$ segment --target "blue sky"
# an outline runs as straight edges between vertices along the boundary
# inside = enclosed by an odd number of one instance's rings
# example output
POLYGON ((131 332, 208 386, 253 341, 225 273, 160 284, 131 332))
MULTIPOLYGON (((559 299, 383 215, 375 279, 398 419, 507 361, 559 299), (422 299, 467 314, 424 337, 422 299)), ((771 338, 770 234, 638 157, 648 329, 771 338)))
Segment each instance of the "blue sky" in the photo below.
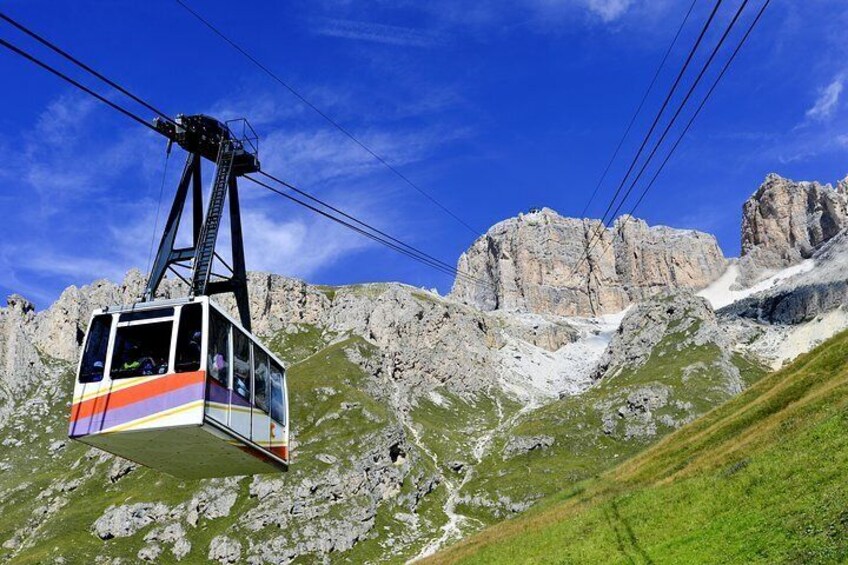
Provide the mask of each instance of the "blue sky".
MULTIPOLYGON (((479 230, 534 206, 550 206, 564 215, 579 215, 689 4, 689 0, 555 0, 398 2, 337 0, 306 2, 194 2, 193 6, 441 202, 479 230)), ((405 184, 217 38, 173 2, 7 0, 2 9, 171 114, 204 112, 226 117, 247 116, 261 135, 262 167, 453 264, 475 237, 405 184)), ((164 163, 164 143, 153 134, 9 53, 0 52, 0 76, 4 76, 0 112, 0 202, 6 212, 0 227, 0 290, 25 294, 43 308, 67 286, 105 277, 118 281, 131 266, 146 269, 164 163)), ((800 180, 833 182, 848 174, 848 105, 845 101, 848 5, 836 0, 775 0, 751 40, 638 211, 649 223, 704 230, 716 234, 726 255, 738 255, 741 205, 770 171, 800 180)), ((330 284, 392 280, 449 291, 451 279, 246 184, 242 188, 249 267, 330 284)), ((600 216, 712 3, 698 0, 693 16, 589 215, 600 216)), ((163 208, 167 207, 183 162, 176 152, 169 163, 163 208)), ((45 55, 4 23, 0 36, 45 55)), ((741 0, 725 0, 720 19, 726 23, 741 0)))

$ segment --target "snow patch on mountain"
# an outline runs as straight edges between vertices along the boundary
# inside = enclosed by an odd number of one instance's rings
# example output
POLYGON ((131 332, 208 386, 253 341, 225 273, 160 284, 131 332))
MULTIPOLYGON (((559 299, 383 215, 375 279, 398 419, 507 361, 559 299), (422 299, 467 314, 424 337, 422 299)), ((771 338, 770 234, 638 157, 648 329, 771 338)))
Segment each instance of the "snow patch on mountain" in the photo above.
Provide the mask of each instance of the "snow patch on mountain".
MULTIPOLYGON (((517 397, 527 400, 537 397, 541 400, 579 394, 588 388, 593 382, 592 377, 600 359, 629 309, 617 313, 604 315, 596 318, 572 317, 562 319, 580 333, 576 341, 566 344, 552 352, 515 338, 508 338, 505 345, 500 351, 502 365, 506 370, 502 379, 502 387, 517 397)), ((512 316, 533 317, 533 314, 512 314, 512 316)))
POLYGON ((715 310, 719 309, 760 292, 767 290, 797 275, 811 271, 815 267, 816 263, 814 259, 807 259, 795 265, 780 270, 768 278, 748 288, 741 288, 739 284, 740 270, 737 264, 729 265, 725 273, 714 282, 696 294, 707 299, 715 310))

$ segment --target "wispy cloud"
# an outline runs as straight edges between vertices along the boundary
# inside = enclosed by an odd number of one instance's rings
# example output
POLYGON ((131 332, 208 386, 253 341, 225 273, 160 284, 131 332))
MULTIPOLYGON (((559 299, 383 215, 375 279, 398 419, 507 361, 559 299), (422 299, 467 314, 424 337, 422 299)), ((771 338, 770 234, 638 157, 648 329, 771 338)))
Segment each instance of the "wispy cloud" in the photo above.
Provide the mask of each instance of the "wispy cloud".
MULTIPOLYGON (((263 143, 264 150, 263 167, 270 172, 283 175, 292 180, 311 186, 343 177, 347 181, 359 179, 368 175, 385 172, 383 165, 361 147, 335 130, 324 128, 320 129, 305 129, 298 131, 275 130, 269 133, 263 143)), ((421 160, 438 148, 468 137, 472 133, 466 128, 445 129, 438 126, 412 131, 373 129, 362 134, 360 138, 377 154, 386 156, 393 166, 404 166, 421 160)))
POLYGON ((581 0, 585 7, 589 12, 598 17, 604 22, 608 23, 616 20, 626 13, 633 3, 633 0, 581 0))
POLYGON ((414 28, 342 19, 325 19, 319 21, 314 30, 316 34, 351 40, 379 43, 399 46, 420 47, 425 48, 443 44, 446 36, 439 32, 414 28))
MULTIPOLYGON (((84 284, 101 277, 119 282, 130 268, 146 268, 152 237, 158 245, 158 234, 153 233, 163 156, 152 136, 112 124, 83 99, 64 95, 51 102, 29 129, 21 133, 24 143, 11 147, 6 163, 17 163, 0 174, 13 181, 16 189, 3 196, 4 207, 28 210, 0 228, 0 237, 16 245, 0 245, 0 288, 23 293, 45 306, 68 284, 84 284)), ((396 182, 386 183, 386 172, 369 154, 336 131, 321 124, 306 125, 271 98, 259 96, 254 101, 265 110, 257 114, 265 124, 262 145, 263 169, 296 183, 358 217, 385 229, 394 222, 404 224, 405 206, 396 202, 396 182)), ((308 278, 329 269, 343 258, 377 244, 304 209, 243 183, 243 216, 249 268, 308 278)), ((391 119, 384 125, 367 128, 364 134, 370 146, 399 166, 419 162, 435 148, 468 133, 430 127, 399 129, 391 119)), ((180 169, 181 151, 172 155, 158 227, 160 232, 180 169)), ((229 249, 228 226, 223 226, 218 246, 226 257, 229 249)), ((227 116, 227 104, 221 101, 214 106, 227 116)))
POLYGON ((268 213, 253 209, 244 212, 244 219, 247 230, 245 236, 247 247, 246 254, 251 270, 265 271, 285 274, 302 278, 309 278, 332 264, 343 256, 372 246, 376 244, 338 225, 330 224, 328 220, 322 218, 301 216, 290 220, 276 220, 268 213))
MULTIPOLYGON (((576 4, 580 6, 591 15, 598 18, 605 23, 610 23, 624 16, 633 4, 633 0, 577 0, 576 4)), ((553 6, 562 5, 566 5, 575 6, 575 0, 541 0, 546 4, 553 6)))
POLYGON ((825 121, 832 117, 839 103, 843 87, 843 79, 840 75, 820 91, 817 99, 813 106, 807 110, 806 115, 807 118, 818 121, 825 121))

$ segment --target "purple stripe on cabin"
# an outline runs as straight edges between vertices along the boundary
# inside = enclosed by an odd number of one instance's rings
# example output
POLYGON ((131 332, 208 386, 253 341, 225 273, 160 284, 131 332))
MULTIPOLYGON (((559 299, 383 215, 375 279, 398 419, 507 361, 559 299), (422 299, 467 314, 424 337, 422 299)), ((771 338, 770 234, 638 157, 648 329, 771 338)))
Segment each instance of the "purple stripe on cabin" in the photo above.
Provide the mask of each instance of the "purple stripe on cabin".
POLYGON ((246 400, 234 392, 230 391, 214 378, 208 378, 209 385, 207 388, 206 396, 207 400, 223 404, 230 404, 247 408, 251 407, 250 401, 246 400))
POLYGON ((208 385, 206 393, 206 399, 215 402, 223 404, 229 404, 229 392, 223 385, 213 378, 208 378, 208 385))
POLYGON ((250 408, 251 406, 250 402, 244 399, 240 396, 234 392, 231 395, 231 404, 236 406, 240 406, 250 408))
POLYGON ((119 408, 111 409, 107 408, 104 412, 85 418, 80 419, 72 423, 69 436, 75 437, 99 432, 109 428, 180 406, 191 402, 203 399, 204 383, 201 382, 165 393, 119 408))

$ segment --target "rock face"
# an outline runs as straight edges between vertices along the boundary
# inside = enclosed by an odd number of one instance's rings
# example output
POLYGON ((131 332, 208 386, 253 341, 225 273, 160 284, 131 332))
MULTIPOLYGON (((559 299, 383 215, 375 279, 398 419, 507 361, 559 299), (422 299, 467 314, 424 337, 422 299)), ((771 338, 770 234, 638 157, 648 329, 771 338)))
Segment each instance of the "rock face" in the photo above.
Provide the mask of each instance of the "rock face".
POLYGON ((674 288, 702 288, 720 276, 727 263, 714 237, 700 232, 662 227, 649 227, 644 221, 627 217, 620 218, 612 229, 603 228, 599 221, 565 218, 546 208, 497 223, 459 258, 458 270, 474 278, 457 278, 451 296, 484 310, 514 310, 566 316, 592 316, 620 311, 631 303, 674 288))
POLYGON ((734 356, 730 340, 719 325, 717 317, 706 300, 684 291, 680 291, 638 305, 627 314, 600 363, 596 378, 603 379, 605 388, 614 387, 614 392, 596 406, 602 415, 604 434, 623 433, 625 439, 643 439, 655 436, 659 428, 674 429, 692 420, 710 407, 742 391, 745 385, 739 369, 740 359, 734 356))
POLYGON ((848 232, 843 232, 820 247, 812 256, 816 266, 810 270, 802 272, 758 293, 738 301, 720 310, 720 314, 725 317, 739 317, 775 325, 796 325, 812 320, 821 315, 836 309, 843 308, 848 301, 848 232))
POLYGON ((596 375, 597 379, 614 377, 623 371, 636 369, 645 365, 662 340, 667 339, 672 335, 679 336, 674 343, 674 348, 681 350, 691 347, 702 347, 706 345, 712 345, 721 350, 731 350, 730 344, 719 327, 717 318, 707 300, 684 291, 680 291, 639 304, 627 313, 600 362, 596 375))
POLYGON ((845 190, 845 181, 838 184, 836 190, 830 185, 822 185, 816 182, 796 182, 770 173, 759 188, 743 205, 742 234, 742 258, 740 268, 743 275, 742 285, 752 285, 771 271, 789 266, 812 256, 815 250, 839 233, 848 223, 848 201, 845 190))

